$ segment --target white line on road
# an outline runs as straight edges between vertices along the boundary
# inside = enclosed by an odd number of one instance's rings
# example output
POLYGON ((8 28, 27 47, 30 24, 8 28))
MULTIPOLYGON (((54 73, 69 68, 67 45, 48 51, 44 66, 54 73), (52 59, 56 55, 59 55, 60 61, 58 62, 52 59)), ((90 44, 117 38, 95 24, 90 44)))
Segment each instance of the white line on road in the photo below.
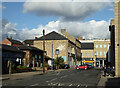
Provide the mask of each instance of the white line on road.
POLYGON ((59 72, 55 75, 59 75, 60 74, 60 70, 59 72))
POLYGON ((40 84, 37 83, 35 84, 29 86, 36 86, 40 84))
POLYGON ((68 76, 69 75, 66 75, 59 78, 64 78, 68 76))
POLYGON ((57 78, 55 78, 49 81, 45 81, 47 82, 51 82, 55 80, 57 80, 57 78))
POLYGON ((71 86, 72 86, 72 84, 68 85, 71 86))

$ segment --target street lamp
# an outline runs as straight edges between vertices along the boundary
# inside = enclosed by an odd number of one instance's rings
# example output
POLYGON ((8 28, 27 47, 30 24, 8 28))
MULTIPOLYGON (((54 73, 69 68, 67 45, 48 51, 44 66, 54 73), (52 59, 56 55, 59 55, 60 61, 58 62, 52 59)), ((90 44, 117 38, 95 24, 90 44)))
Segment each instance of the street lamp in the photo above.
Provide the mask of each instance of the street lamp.
POLYGON ((58 58, 59 50, 60 49, 56 49, 57 58, 58 58))

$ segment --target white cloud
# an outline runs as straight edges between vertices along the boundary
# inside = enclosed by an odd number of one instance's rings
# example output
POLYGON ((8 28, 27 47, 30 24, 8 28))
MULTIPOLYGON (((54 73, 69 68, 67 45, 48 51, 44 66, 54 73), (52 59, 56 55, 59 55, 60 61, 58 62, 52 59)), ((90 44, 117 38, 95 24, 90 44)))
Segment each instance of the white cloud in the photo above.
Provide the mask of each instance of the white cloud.
POLYGON ((82 20, 88 16, 94 13, 99 10, 103 9, 108 6, 110 6, 111 8, 112 4, 111 2, 29 2, 32 0, 27 0, 29 1, 24 3, 24 8, 23 12, 26 13, 30 13, 35 14, 39 16, 59 16, 61 20, 66 21, 75 21, 82 20))
POLYGON ((7 35, 11 35, 13 38, 21 40, 32 39, 36 38, 35 37, 35 36, 39 37, 43 35, 40 34, 42 34, 42 30, 45 29, 45 32, 46 34, 50 32, 55 31, 60 33, 61 29, 66 29, 68 33, 69 33, 74 36, 81 36, 87 38, 109 38, 109 31, 108 26, 109 28, 109 22, 103 21, 105 20, 99 21, 92 20, 88 22, 62 22, 58 20, 59 21, 52 21, 47 24, 48 25, 42 26, 44 25, 39 25, 38 28, 34 29, 23 28, 21 32, 18 32, 17 28, 16 30, 16 22, 15 24, 8 22, 5 23, 7 24, 4 23, 2 31, 3 38, 5 38, 7 35))

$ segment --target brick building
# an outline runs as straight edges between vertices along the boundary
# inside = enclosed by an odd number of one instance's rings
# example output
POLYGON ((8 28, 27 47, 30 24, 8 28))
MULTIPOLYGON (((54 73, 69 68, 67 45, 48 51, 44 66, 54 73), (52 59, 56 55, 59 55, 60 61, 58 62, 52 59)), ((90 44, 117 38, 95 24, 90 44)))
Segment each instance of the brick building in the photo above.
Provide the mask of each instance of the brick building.
POLYGON ((13 46, 17 47, 23 45, 20 41, 12 39, 13 38, 6 38, 0 43, 3 44, 13 46))

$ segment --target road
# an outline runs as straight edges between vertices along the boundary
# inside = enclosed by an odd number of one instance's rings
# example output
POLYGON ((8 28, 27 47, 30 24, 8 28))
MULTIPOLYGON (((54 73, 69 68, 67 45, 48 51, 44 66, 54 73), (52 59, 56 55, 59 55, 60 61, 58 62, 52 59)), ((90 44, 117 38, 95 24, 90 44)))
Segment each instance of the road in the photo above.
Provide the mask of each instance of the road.
POLYGON ((59 86, 70 86, 68 87, 73 86, 78 87, 83 86, 87 87, 88 86, 96 86, 98 84, 100 77, 101 71, 99 70, 94 69, 84 70, 69 69, 69 70, 62 71, 56 72, 52 72, 42 75, 35 75, 31 77, 27 78, 18 79, 10 80, 5 80, 2 82, 3 86, 24 86, 26 88, 27 85, 27 88, 31 87, 32 86, 54 86, 52 87, 56 86, 54 87, 59 86))

